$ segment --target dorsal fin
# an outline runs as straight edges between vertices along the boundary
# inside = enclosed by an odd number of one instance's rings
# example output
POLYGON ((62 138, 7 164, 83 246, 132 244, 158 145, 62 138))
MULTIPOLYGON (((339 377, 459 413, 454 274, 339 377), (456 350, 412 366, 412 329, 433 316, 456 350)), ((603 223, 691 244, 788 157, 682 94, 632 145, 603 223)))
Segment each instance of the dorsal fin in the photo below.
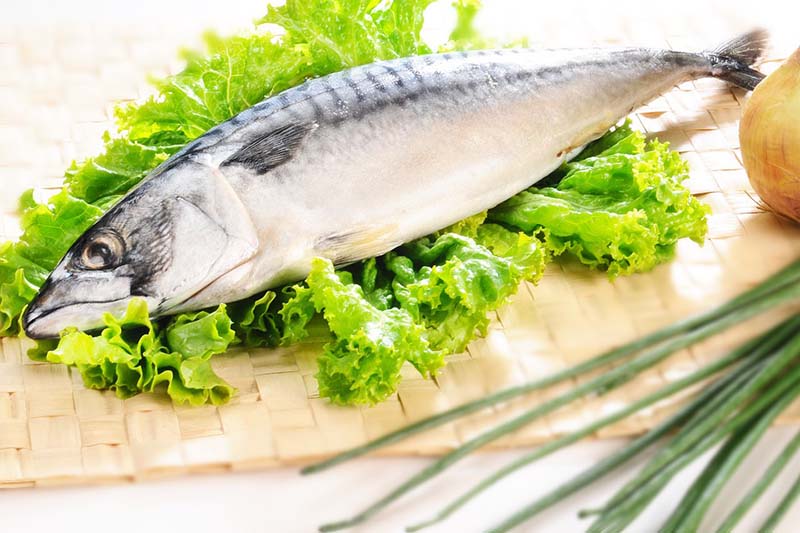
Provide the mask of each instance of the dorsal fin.
POLYGON ((220 167, 239 165, 251 169, 258 174, 263 174, 285 163, 293 157, 305 137, 315 128, 317 124, 310 123, 306 124, 288 124, 259 135, 221 163, 220 167))

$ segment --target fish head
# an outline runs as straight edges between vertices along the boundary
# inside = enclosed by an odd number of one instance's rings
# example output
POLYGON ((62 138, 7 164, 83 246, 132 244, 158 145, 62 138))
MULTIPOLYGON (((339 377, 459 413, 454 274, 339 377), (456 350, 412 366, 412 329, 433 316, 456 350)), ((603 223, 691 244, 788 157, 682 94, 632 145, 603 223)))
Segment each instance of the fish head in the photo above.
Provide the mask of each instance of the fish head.
POLYGON ((150 178, 115 205, 76 241, 51 274, 27 309, 23 319, 23 327, 30 338, 56 338, 67 326, 87 331, 102 327, 105 313, 122 316, 133 297, 144 298, 153 317, 169 314, 213 282, 251 259, 258 250, 257 234, 250 218, 240 200, 227 181, 209 166, 196 163, 185 163, 150 178))

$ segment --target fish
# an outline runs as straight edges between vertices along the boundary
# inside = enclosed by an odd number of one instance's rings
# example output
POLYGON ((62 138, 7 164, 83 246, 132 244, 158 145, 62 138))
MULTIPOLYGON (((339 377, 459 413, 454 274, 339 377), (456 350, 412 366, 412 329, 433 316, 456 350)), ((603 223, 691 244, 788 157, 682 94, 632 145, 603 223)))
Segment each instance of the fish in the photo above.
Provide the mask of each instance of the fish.
POLYGON ((424 55, 377 62, 312 79, 266 99, 206 132, 159 166, 109 210, 71 246, 23 314, 23 329, 33 339, 56 337, 68 326, 88 331, 102 327, 104 313, 122 315, 133 297, 145 299, 154 318, 240 300, 265 290, 305 278, 314 257, 324 257, 341 266, 378 255, 492 207, 535 184, 637 108, 684 81, 712 76, 751 91, 764 76, 751 66, 762 56, 768 38, 764 30, 754 30, 701 53, 647 48, 533 49, 484 50, 424 55))

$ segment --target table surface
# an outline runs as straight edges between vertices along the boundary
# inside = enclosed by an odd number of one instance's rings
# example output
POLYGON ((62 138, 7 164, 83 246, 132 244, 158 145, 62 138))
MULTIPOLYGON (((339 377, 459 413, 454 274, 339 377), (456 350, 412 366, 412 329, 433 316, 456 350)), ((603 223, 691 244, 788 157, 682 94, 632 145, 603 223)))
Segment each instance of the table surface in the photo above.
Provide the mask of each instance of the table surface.
MULTIPOLYGON (((302 479, 294 468, 201 475, 124 485, 23 489, 4 492, 0 500, 2 531, 109 531, 120 532, 148 530, 310 532, 319 524, 349 515, 428 462, 424 458, 363 459, 318 476, 302 479)), ((697 28, 716 24, 707 14, 716 11, 745 25, 764 25, 780 38, 796 38, 791 25, 797 19, 798 6, 789 11, 777 1, 759 1, 757 12, 751 2, 673 2, 668 7, 646 6, 639 2, 596 3, 563 0, 550 9, 526 4, 523 0, 487 0, 489 8, 483 22, 489 26, 501 24, 508 33, 533 32, 539 26, 571 19, 591 23, 601 12, 604 19, 634 20, 638 16, 668 16, 697 28), (521 16, 507 17, 511 9, 521 16), (701 4, 703 17, 695 17, 701 4)), ((239 26, 263 11, 262 0, 227 1, 223 10, 218 2, 181 0, 169 3, 146 0, 123 4, 84 0, 53 4, 37 0, 4 7, 5 22, 35 18, 68 25, 71 21, 91 19, 101 24, 111 16, 139 20, 175 18, 179 34, 188 38, 210 25, 224 32, 239 26)), ((476 531, 493 524, 560 481, 564 481, 624 444, 621 440, 582 443, 515 474, 446 523, 429 531, 476 531)), ((481 475, 526 452, 525 450, 478 454, 444 476, 412 494, 367 525, 354 531, 400 531, 405 524, 427 516, 481 475)), ((601 504, 607 495, 634 473, 636 464, 557 506, 519 531, 580 531, 585 524, 576 518, 576 510, 601 504)), ((766 435, 711 510, 702 530, 712 530, 737 500, 734 490, 751 482, 795 431, 791 428, 775 428, 766 435)), ((648 533, 666 517, 708 457, 704 458, 678 477, 629 531, 648 533)), ((800 471, 800 457, 796 459, 744 520, 738 531, 753 531, 800 471)), ((785 518, 781 531, 792 531, 800 518, 800 508, 796 508, 785 518)))

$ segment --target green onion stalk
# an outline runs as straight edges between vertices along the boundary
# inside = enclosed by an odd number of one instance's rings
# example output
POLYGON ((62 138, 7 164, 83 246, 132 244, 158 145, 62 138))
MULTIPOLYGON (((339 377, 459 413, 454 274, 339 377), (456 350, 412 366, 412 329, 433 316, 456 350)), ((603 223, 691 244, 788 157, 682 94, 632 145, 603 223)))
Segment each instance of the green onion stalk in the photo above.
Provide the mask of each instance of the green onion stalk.
MULTIPOLYGON (((772 422, 800 395, 800 315, 795 315, 739 346, 722 357, 604 417, 529 452, 488 475, 446 505, 439 512, 406 528, 415 532, 445 520, 512 473, 663 400, 688 391, 693 393, 680 409, 622 449, 528 504, 489 530, 493 533, 509 531, 655 447, 656 451, 635 477, 598 509, 582 511, 581 516, 595 518, 587 530, 593 533, 622 530, 633 522, 678 473, 702 455, 716 448, 715 454, 659 530, 688 533, 698 529, 709 509, 742 462, 747 458, 772 422)), ((601 369, 606 371, 530 409, 474 437, 435 461, 350 518, 321 526, 319 531, 336 531, 363 523, 430 479, 434 478, 476 450, 586 396, 606 394, 679 351, 759 315, 800 302, 800 259, 751 289, 713 309, 675 323, 577 365, 538 380, 502 390, 419 421, 304 469, 303 474, 318 472, 473 413, 601 369)), ((765 471, 718 528, 719 532, 731 532, 800 449, 800 431, 765 471)), ((762 526, 762 530, 773 530, 800 493, 799 478, 762 526)))

